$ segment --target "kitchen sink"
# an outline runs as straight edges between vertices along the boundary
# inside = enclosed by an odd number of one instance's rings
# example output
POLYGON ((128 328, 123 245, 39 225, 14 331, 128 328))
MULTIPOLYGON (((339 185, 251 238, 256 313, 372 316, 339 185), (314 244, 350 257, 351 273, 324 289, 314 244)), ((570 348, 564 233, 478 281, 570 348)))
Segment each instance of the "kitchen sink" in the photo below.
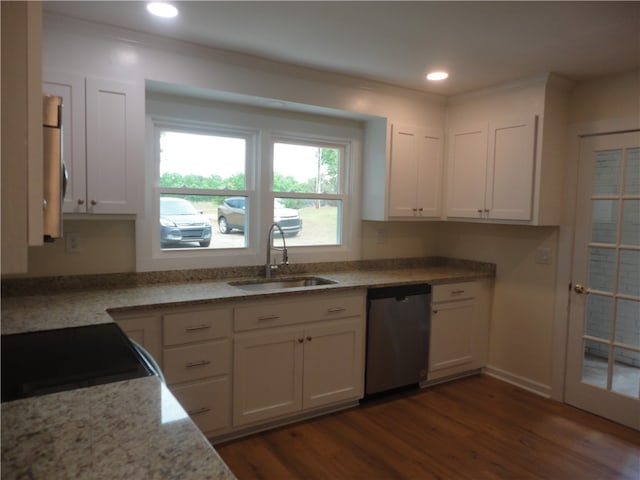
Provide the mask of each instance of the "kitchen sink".
POLYGON ((335 281, 320 277, 297 277, 293 278, 284 278, 266 279, 243 281, 229 282, 229 285, 246 290, 253 291, 257 291, 288 288, 310 287, 335 284, 335 281))

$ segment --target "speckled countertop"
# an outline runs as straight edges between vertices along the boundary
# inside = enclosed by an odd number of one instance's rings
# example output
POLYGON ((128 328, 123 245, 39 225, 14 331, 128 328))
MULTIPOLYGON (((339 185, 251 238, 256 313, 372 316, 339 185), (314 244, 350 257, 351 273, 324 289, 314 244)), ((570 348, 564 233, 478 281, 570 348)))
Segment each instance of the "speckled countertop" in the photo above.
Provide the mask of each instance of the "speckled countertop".
POLYGON ((180 405, 156 376, 137 379, 46 395, 34 398, 2 403, 1 417, 2 437, 2 479, 82 480, 127 479, 231 480, 236 478, 189 418, 180 405))
MULTIPOLYGON (((235 478, 210 444, 184 412, 170 392, 154 376, 1 403, 1 457, 2 479, 62 479, 231 479, 235 478)), ((383 261, 297 266, 285 269, 279 276, 320 275, 337 283, 323 286, 251 292, 229 285, 229 281, 241 281, 256 277, 260 269, 207 270, 166 273, 132 274, 27 280, 2 280, 2 335, 111 322, 110 312, 143 311, 151 308, 248 300, 259 298, 310 294, 321 291, 338 291, 405 284, 425 283, 438 284, 495 276, 495 265, 436 257, 406 261, 383 261)))
MULTIPOLYGON (((337 283, 313 287, 279 289, 249 292, 228 283, 256 278, 256 276, 233 276, 223 275, 219 278, 208 278, 200 272, 192 271, 186 276, 183 271, 179 278, 161 276, 162 280, 174 280, 161 283, 153 274, 139 275, 144 281, 133 284, 127 277, 119 283, 120 278, 105 276, 105 285, 93 284, 88 288, 80 288, 76 285, 65 288, 50 280, 39 285, 34 295, 23 287, 10 289, 3 284, 1 334, 9 334, 110 322, 110 312, 123 312, 184 305, 205 304, 270 297, 313 294, 322 291, 338 291, 405 284, 426 283, 437 284, 495 276, 495 265, 436 257, 427 259, 372 262, 364 262, 361 269, 357 262, 347 264, 350 270, 333 269, 325 264, 306 266, 302 272, 300 266, 289 266, 274 278, 304 275, 319 275, 337 283)), ((247 272, 233 270, 240 274, 247 272)))

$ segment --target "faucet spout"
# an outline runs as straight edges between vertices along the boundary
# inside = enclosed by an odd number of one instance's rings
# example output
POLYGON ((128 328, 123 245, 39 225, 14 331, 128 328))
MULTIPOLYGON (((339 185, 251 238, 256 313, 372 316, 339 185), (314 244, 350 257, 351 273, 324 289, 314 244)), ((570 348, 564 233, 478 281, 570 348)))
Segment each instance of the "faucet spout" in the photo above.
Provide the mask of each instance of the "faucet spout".
POLYGON ((280 265, 288 265, 288 255, 285 238, 284 232, 278 224, 274 223, 270 226, 267 237, 267 247, 265 269, 265 278, 271 278, 272 271, 275 271, 279 266, 275 264, 271 265, 271 250, 273 249, 282 250, 282 260, 280 265), (283 247, 273 247, 272 242, 272 237, 274 229, 278 230, 282 238, 283 243, 283 247))

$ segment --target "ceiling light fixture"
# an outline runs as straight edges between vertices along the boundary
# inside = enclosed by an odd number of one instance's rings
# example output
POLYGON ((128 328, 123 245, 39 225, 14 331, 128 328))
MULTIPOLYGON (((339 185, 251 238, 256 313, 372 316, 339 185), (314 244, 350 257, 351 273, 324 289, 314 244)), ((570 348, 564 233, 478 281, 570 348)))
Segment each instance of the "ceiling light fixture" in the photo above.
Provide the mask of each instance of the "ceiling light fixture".
POLYGON ((164 18, 172 18, 178 16, 178 11, 176 7, 168 3, 160 2, 152 2, 147 4, 147 10, 154 15, 164 18))
POLYGON ((440 81, 445 79, 448 78, 448 73, 447 73, 443 71, 435 71, 430 73, 426 75, 427 80, 434 81, 440 81))

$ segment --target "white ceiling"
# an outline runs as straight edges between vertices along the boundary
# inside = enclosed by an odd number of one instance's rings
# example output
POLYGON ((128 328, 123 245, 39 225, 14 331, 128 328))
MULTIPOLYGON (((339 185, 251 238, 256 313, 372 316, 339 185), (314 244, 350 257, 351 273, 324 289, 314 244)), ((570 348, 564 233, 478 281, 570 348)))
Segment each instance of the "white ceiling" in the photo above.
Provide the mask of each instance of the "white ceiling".
POLYGON ((350 75, 444 95, 451 95, 553 71, 574 81, 640 69, 640 2, 561 2, 476 2, 325 1, 245 2, 173 1, 181 12, 175 20, 159 20, 147 14, 144 2, 103 1, 71 2, 44 1, 44 11, 171 37, 227 50, 242 52, 274 60, 350 75), (450 78, 441 84, 428 83, 423 79, 428 70, 436 68, 449 70, 450 78))

